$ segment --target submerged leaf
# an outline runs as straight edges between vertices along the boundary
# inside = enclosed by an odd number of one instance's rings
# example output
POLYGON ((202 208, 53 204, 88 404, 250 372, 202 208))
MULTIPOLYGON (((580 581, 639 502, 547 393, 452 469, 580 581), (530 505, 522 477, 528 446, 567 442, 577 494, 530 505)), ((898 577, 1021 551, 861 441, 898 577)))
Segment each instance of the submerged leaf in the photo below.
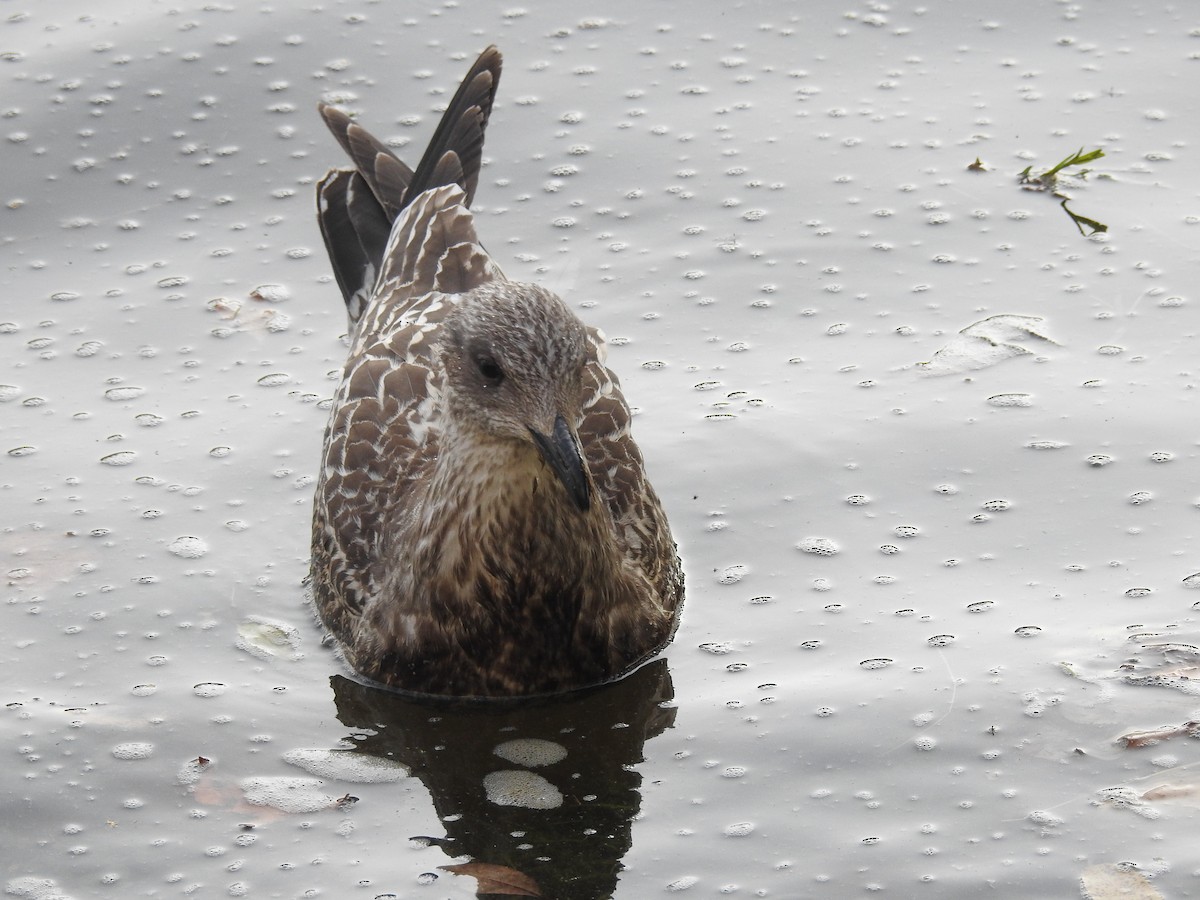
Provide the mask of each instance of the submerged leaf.
POLYGON ((468 875, 477 879, 477 894, 495 894, 530 897, 543 897, 540 888, 530 876, 509 867, 494 864, 474 862, 441 866, 442 870, 461 875, 468 875))

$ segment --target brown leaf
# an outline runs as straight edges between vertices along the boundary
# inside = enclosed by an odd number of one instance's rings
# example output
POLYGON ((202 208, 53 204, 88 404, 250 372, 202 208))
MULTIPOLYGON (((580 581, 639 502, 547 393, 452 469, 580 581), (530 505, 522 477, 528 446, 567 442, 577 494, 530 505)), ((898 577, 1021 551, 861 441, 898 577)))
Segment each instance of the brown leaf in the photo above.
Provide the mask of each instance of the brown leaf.
POLYGON ((529 876, 517 870, 504 866, 474 861, 468 863, 439 866, 442 870, 456 874, 473 876, 477 881, 477 893, 485 893, 539 898, 543 896, 536 882, 529 876))

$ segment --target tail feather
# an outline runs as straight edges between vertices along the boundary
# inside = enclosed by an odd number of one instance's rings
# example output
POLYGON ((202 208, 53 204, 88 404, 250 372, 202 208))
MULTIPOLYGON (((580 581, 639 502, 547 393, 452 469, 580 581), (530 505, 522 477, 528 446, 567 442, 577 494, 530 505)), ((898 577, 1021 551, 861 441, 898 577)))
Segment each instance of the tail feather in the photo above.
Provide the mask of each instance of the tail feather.
POLYGON ((355 165, 355 170, 331 170, 318 185, 318 219, 334 272, 346 302, 351 324, 357 321, 384 265, 384 255, 391 227, 404 208, 424 191, 454 184, 463 189, 469 207, 478 184, 485 131, 499 81, 503 57, 495 46, 488 46, 471 66, 443 115, 432 138, 415 171, 402 162, 390 149, 340 110, 322 103, 318 110, 332 134, 355 165))

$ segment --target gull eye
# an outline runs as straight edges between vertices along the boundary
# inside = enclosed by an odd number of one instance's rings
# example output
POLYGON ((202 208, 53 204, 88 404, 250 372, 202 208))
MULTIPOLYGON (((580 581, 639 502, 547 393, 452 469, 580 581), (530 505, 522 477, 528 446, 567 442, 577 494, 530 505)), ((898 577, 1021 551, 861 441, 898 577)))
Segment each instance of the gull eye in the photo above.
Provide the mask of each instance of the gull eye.
POLYGON ((479 355, 475 360, 478 371, 488 385, 492 387, 497 387, 505 380, 505 374, 503 370, 493 357, 489 355, 479 355))

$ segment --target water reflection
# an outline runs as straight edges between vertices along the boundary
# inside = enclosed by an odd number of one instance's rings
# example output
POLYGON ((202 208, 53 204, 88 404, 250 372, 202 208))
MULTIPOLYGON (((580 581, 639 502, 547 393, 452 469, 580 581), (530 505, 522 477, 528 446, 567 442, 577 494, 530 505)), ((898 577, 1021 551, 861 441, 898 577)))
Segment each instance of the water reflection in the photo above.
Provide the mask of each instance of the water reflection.
MULTIPOLYGON (((631 822, 640 809, 640 775, 633 767, 643 760, 644 742, 674 725, 673 688, 666 660, 657 660, 617 683, 584 692, 538 700, 470 702, 417 698, 358 683, 340 675, 331 677, 340 722, 355 730, 350 737, 360 752, 401 762, 427 787, 446 834, 428 836, 451 857, 470 856, 473 861, 510 868, 535 879, 543 897, 581 899, 611 897, 631 841, 631 822)), ((489 896, 482 882, 479 897, 489 896)))

